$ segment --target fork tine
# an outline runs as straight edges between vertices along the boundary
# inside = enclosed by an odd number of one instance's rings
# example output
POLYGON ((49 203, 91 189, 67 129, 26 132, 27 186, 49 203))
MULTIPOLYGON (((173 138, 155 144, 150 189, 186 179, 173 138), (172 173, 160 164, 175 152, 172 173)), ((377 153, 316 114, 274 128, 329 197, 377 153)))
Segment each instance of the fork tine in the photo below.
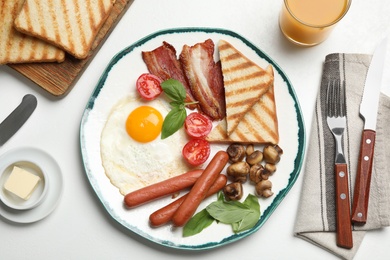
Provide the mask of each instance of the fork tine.
POLYGON ((326 113, 328 117, 332 117, 332 107, 331 96, 331 92, 330 94, 331 90, 330 82, 328 79, 328 83, 326 95, 326 113))
POLYGON ((341 85, 339 81, 340 88, 340 99, 339 97, 340 103, 340 116, 345 116, 346 114, 346 95, 345 84, 345 80, 343 80, 343 85, 342 83, 341 85))
POLYGON ((346 112, 345 95, 345 82, 344 80, 342 85, 339 80, 334 79, 333 81, 328 81, 327 93, 326 102, 327 112, 327 116, 332 117, 341 117, 345 116, 346 112))
POLYGON ((327 91, 326 105, 327 107, 327 116, 330 117, 335 117, 335 110, 334 93, 334 81, 331 83, 330 79, 328 82, 327 91))
POLYGON ((340 85, 339 81, 335 79, 334 81, 333 79, 333 87, 332 85, 333 91, 334 115, 336 117, 340 117, 341 107, 342 107, 341 103, 342 101, 341 96, 340 85))

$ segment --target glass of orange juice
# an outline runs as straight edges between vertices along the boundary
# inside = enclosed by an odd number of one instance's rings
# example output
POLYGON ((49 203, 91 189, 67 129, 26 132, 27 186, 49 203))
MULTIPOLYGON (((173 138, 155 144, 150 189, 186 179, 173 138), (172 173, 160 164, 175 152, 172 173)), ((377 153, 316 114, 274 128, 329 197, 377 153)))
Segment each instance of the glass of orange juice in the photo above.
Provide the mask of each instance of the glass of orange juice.
POLYGON ((279 25, 282 32, 286 37, 288 39, 294 43, 303 46, 314 46, 324 41, 328 36, 334 27, 346 14, 351 4, 352 0, 285 0, 279 18, 279 25))

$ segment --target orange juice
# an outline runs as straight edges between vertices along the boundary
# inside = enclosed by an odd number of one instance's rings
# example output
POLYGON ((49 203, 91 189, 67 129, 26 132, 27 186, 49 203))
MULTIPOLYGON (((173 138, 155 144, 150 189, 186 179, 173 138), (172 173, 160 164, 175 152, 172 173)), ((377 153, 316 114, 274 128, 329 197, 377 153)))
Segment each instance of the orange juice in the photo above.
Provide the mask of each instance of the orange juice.
POLYGON ((345 15, 348 10, 352 0, 284 0, 283 8, 280 17, 279 22, 281 30, 288 39, 297 44, 309 46, 318 44, 325 40, 337 22, 345 15))

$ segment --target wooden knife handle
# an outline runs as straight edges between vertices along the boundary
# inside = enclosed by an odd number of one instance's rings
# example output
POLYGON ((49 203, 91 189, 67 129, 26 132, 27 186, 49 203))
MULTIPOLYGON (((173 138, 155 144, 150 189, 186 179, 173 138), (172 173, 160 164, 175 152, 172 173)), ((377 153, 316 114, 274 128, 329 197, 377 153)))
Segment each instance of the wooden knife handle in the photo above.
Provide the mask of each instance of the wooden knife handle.
POLYGON ((352 231, 351 220, 351 215, 349 194, 348 177, 346 164, 335 164, 335 172, 336 194, 336 214, 337 236, 337 246, 349 249, 353 247, 352 231))
POLYGON ((369 198, 370 187, 372 168, 373 161, 375 140, 376 136, 376 132, 372 130, 364 130, 362 134, 359 159, 355 184, 354 191, 353 203, 352 208, 352 222, 359 224, 365 224, 367 219, 367 215, 369 198))

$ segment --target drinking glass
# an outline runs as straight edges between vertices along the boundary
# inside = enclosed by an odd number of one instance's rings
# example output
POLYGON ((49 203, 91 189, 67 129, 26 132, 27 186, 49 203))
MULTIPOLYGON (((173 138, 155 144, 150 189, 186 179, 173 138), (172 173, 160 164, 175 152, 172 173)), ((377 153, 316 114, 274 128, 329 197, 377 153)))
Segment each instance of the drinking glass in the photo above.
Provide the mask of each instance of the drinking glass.
POLYGON ((279 19, 279 25, 282 32, 287 39, 296 44, 303 46, 314 46, 324 41, 329 35, 338 22, 345 16, 348 11, 351 4, 352 0, 284 0, 282 10, 279 19))

